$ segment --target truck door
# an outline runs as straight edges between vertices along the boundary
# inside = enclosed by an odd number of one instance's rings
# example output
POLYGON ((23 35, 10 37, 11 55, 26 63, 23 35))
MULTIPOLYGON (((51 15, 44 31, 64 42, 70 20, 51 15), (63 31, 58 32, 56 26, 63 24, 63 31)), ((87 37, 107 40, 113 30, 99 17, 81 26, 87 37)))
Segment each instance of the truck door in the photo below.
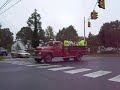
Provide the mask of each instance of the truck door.
POLYGON ((54 56, 57 57, 61 57, 62 55, 62 43, 60 42, 55 42, 54 45, 54 56))

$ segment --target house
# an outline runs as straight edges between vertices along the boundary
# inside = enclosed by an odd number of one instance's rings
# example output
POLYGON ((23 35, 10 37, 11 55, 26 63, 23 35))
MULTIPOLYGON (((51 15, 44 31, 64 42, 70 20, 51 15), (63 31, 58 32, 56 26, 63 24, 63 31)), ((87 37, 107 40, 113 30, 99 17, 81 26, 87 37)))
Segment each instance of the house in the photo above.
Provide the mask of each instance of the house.
POLYGON ((18 41, 14 41, 16 42, 12 45, 11 50, 11 51, 24 50, 25 50, 25 46, 23 44, 21 40, 16 40, 18 41))

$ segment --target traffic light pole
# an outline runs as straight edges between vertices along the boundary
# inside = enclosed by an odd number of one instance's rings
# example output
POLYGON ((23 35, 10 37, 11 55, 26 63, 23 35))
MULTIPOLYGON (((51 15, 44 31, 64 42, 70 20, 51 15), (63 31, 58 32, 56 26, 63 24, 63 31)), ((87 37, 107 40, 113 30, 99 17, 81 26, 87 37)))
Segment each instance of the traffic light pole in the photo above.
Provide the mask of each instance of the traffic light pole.
POLYGON ((84 18, 84 41, 85 39, 85 16, 84 18))

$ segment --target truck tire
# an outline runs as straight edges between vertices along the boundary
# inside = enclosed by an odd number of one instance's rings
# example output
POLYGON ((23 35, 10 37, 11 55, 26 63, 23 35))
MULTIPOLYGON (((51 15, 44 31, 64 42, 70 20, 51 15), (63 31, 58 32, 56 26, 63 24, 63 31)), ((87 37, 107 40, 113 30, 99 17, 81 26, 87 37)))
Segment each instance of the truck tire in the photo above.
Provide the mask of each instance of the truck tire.
POLYGON ((69 58, 63 58, 65 62, 68 62, 69 60, 69 58))
POLYGON ((50 54, 48 54, 43 57, 45 58, 43 58, 45 63, 50 63, 52 60, 52 55, 50 54))
POLYGON ((41 59, 36 59, 35 57, 35 61, 38 63, 39 63, 43 60, 41 59))
POLYGON ((74 61, 81 61, 82 53, 77 53, 75 57, 74 56, 74 61))

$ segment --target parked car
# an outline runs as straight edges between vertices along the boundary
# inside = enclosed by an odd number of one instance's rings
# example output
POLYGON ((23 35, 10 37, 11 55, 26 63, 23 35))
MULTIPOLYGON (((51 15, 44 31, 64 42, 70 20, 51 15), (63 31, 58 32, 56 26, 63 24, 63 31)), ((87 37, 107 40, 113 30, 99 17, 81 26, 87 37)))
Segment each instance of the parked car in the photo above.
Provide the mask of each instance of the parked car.
POLYGON ((19 50, 15 51, 12 51, 11 54, 12 57, 20 58, 24 57, 25 58, 29 58, 30 57, 30 53, 29 53, 24 50, 19 50))
POLYGON ((117 53, 117 49, 112 47, 106 47, 108 48, 100 49, 96 52, 98 53, 105 54, 112 54, 117 53))
POLYGON ((0 55, 3 55, 1 56, 6 55, 7 57, 8 53, 7 50, 6 50, 2 47, 0 47, 0 55))

